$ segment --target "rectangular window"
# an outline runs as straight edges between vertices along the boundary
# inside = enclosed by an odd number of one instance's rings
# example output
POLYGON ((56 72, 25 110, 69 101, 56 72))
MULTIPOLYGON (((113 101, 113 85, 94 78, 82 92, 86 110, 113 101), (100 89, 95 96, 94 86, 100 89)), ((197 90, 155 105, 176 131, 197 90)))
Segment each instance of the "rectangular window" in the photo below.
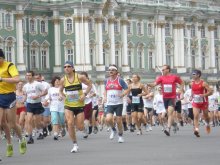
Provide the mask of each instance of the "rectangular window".
POLYGON ((42 50, 41 53, 41 61, 42 69, 46 69, 47 67, 47 51, 46 50, 42 50))
POLYGON ((12 47, 7 46, 6 49, 5 56, 6 54, 6 60, 12 62, 12 47))
POLYGON ((127 26, 127 33, 130 34, 131 34, 131 23, 129 22, 127 26))
POLYGON ((115 62, 116 66, 119 66, 119 51, 117 49, 115 52, 115 62))
POLYGON ((203 25, 201 28, 201 38, 205 38, 205 29, 203 25))
POLYGON ((171 66, 171 53, 170 49, 166 49, 166 63, 171 66))
POLYGON ((138 63, 137 68, 141 69, 142 67, 142 51, 140 50, 138 50, 138 63))
POLYGON ((192 50, 191 59, 191 65, 194 70, 195 67, 196 57, 195 56, 195 52, 196 51, 192 50))
POLYGON ((114 23, 114 32, 117 33, 119 32, 118 27, 118 22, 116 20, 114 23))
POLYGON ((202 69, 204 70, 205 69, 206 57, 204 52, 202 52, 202 69))
POLYGON ((220 69, 219 64, 220 60, 219 62, 219 57, 218 52, 215 53, 216 64, 216 68, 219 72, 220 69))
POLYGON ((93 67, 93 53, 94 53, 92 48, 91 50, 90 48, 90 63, 93 67))
POLYGON ((215 28, 214 33, 214 38, 217 39, 218 39, 218 30, 219 29, 215 28))
POLYGON ((71 48, 67 49, 67 60, 70 61, 74 62, 73 54, 73 50, 74 49, 71 48))
POLYGON ((131 61, 132 51, 130 50, 128 50, 128 63, 129 67, 131 67, 131 63, 132 59, 131 61))
POLYGON ((103 64, 106 65, 106 51, 107 50, 103 49, 103 64))
POLYGON ((31 50, 31 68, 35 68, 33 69, 37 68, 37 61, 36 54, 36 50, 32 49, 34 50, 31 50))
POLYGON ((150 70, 153 69, 153 53, 151 52, 149 52, 149 68, 150 70))

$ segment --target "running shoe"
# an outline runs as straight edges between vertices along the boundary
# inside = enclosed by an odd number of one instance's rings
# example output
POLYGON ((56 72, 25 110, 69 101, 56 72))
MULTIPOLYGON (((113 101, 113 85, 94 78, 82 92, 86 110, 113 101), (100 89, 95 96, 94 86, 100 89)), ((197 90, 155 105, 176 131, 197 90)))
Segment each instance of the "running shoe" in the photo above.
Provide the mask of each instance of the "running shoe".
POLYGON ((58 140, 58 136, 54 136, 53 140, 54 139, 56 142, 58 140))
POLYGON ((210 125, 207 125, 206 128, 206 132, 208 135, 209 133, 210 135, 211 129, 210 125))
POLYGON ((95 126, 94 127, 93 133, 96 134, 98 133, 98 128, 99 127, 95 126))
POLYGON ((48 132, 47 128, 43 128, 43 135, 45 138, 48 134, 48 132))
POLYGON ((148 123, 145 128, 146 128, 146 132, 149 132, 150 130, 148 123))
POLYGON ((150 125, 149 127, 149 131, 152 131, 152 127, 150 125))
POLYGON ((199 131, 198 130, 194 130, 194 134, 196 137, 200 137, 199 131))
POLYGON ((34 139, 33 138, 29 138, 29 141, 28 139, 27 144, 33 144, 34 143, 34 139))
POLYGON ((27 143, 26 138, 23 138, 19 143, 19 150, 20 154, 25 154, 27 150, 27 144, 26 146, 27 143))
POLYGON ((124 143, 124 138, 121 136, 119 136, 118 139, 118 143, 124 143))
POLYGON ((6 155, 8 157, 12 157, 13 155, 13 145, 11 144, 7 144, 7 148, 6 155))
POLYGON ((92 132, 92 126, 89 126, 88 130, 88 134, 91 134, 92 132))
POLYGON ((75 153, 79 151, 79 148, 77 144, 73 144, 73 149, 72 147, 71 153, 75 153))
POLYGON ((44 139, 44 136, 41 132, 37 138, 37 140, 41 140, 44 139))
POLYGON ((64 128, 63 128, 61 132, 61 136, 64 137, 66 134, 66 132, 64 128))
POLYGON ((110 140, 114 139, 114 137, 116 134, 117 133, 116 130, 111 130, 111 133, 109 139, 110 137, 110 140))
POLYGON ((141 130, 137 131, 137 135, 142 135, 142 130, 140 129, 141 130))
POLYGON ((168 136, 170 136, 170 129, 168 128, 164 130, 164 133, 168 136))

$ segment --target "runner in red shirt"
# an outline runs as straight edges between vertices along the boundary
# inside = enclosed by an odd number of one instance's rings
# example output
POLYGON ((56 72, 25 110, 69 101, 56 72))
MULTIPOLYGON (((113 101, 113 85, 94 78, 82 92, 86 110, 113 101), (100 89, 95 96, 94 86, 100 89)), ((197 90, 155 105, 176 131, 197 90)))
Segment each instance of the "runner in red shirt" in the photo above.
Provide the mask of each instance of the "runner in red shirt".
POLYGON ((206 132, 209 134, 211 130, 209 123, 208 108, 208 96, 210 96, 211 95, 213 91, 212 90, 206 82, 200 78, 201 76, 201 71, 199 70, 194 70, 192 73, 192 77, 193 81, 190 84, 192 88, 192 103, 194 118, 194 134, 198 137, 200 137, 199 132, 199 118, 200 110, 202 110, 203 114, 204 117, 207 125, 206 126, 206 132))
POLYGON ((180 77, 176 75, 170 73, 170 69, 171 70, 169 65, 163 65, 162 70, 162 76, 159 76, 153 84, 147 84, 152 87, 153 87, 157 85, 161 85, 162 87, 162 92, 164 101, 164 105, 167 111, 168 117, 168 125, 167 129, 164 130, 164 133, 168 136, 170 136, 170 130, 171 126, 173 123, 173 114, 176 103, 176 85, 178 84, 180 85, 180 89, 183 90, 184 85, 184 81, 182 81, 180 77))

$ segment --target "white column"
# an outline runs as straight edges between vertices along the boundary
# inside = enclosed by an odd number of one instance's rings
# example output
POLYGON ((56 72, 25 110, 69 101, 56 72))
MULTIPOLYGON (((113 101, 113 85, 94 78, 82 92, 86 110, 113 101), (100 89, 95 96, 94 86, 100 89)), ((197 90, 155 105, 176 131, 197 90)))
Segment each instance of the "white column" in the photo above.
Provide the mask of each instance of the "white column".
POLYGON ((22 5, 17 5, 16 8, 18 12, 16 15, 16 27, 17 43, 17 67, 20 72, 21 70, 21 72, 26 70, 26 68, 24 62, 23 45, 23 38, 22 21, 23 13, 22 9, 22 5))
POLYGON ((161 66, 165 63, 163 63, 162 52, 162 37, 161 39, 162 32, 161 27, 164 25, 160 23, 157 23, 157 27, 156 31, 157 29, 156 41, 155 46, 156 44, 156 52, 157 50, 156 56, 157 54, 156 59, 156 66, 161 66))
POLYGON ((177 68, 178 67, 178 63, 179 59, 178 60, 179 56, 179 51, 178 38, 179 40, 178 31, 178 25, 176 24, 174 24, 174 29, 173 27, 174 34, 173 39, 174 37, 174 65, 173 63, 174 68, 177 68))
POLYGON ((102 10, 96 10, 95 12, 97 16, 96 15, 95 22, 96 20, 96 24, 95 28, 96 26, 95 32, 97 45, 96 43, 96 71, 105 71, 105 69, 103 57, 103 41, 102 32, 103 34, 102 29, 102 20, 103 20, 101 16, 102 16, 102 10))
POLYGON ((123 12, 122 15, 122 19, 121 23, 122 27, 121 26, 122 32, 121 38, 122 42, 122 71, 125 72, 129 72, 130 70, 129 66, 128 65, 128 51, 127 36, 127 26, 128 22, 127 17, 127 12, 123 12))
POLYGON ((77 16, 74 18, 75 22, 75 49, 76 63, 75 62, 76 66, 76 67, 80 65, 81 63, 81 58, 84 58, 80 56, 82 56, 82 55, 80 47, 81 40, 80 33, 80 25, 81 17, 79 16, 77 16))
POLYGON ((85 58, 83 63, 84 65, 84 71, 92 70, 92 67, 90 61, 91 63, 90 58, 90 52, 89 37, 89 31, 88 24, 88 20, 86 16, 88 16, 88 13, 86 13, 84 17, 86 19, 84 19, 85 21, 83 23, 84 29, 83 27, 84 31, 84 42, 82 46, 83 46, 84 52, 84 56, 85 58))
POLYGON ((178 59, 180 59, 179 63, 180 65, 178 66, 182 67, 185 67, 185 54, 184 49, 185 51, 184 46, 184 28, 183 30, 184 26, 182 24, 179 30, 180 44, 180 58, 178 59))
POLYGON ((196 68, 202 68, 202 56, 201 43, 201 28, 200 30, 197 34, 198 42, 198 58, 195 59, 197 59, 196 63, 196 65, 197 63, 196 68))
POLYGON ((165 38, 165 26, 163 26, 165 25, 161 26, 161 49, 162 55, 161 53, 162 58, 162 62, 163 66, 165 64, 167 64, 166 57, 166 53, 165 38))
POLYGON ((109 26, 109 32, 110 46, 109 53, 110 55, 109 64, 115 64, 115 41, 114 26, 115 19, 113 7, 111 6, 108 11, 109 20, 108 18, 109 26))
POLYGON ((209 34, 210 38, 209 36, 210 50, 209 48, 210 52, 209 50, 210 64, 210 69, 212 69, 214 73, 217 73, 217 69, 215 68, 216 64, 215 57, 215 48, 214 33, 214 29, 216 28, 214 24, 210 25, 209 24, 208 30, 209 28, 209 34))
POLYGON ((55 42, 54 40, 55 44, 54 42, 55 50, 54 54, 55 60, 55 65, 53 69, 53 72, 56 73, 60 73, 62 72, 61 61, 61 54, 60 41, 61 43, 60 38, 60 24, 59 11, 55 10, 53 12, 54 31, 54 38, 55 42))
POLYGON ((191 53, 190 38, 190 25, 187 25, 186 31, 187 35, 187 45, 188 49, 187 54, 187 62, 186 66, 187 68, 191 68, 191 53))

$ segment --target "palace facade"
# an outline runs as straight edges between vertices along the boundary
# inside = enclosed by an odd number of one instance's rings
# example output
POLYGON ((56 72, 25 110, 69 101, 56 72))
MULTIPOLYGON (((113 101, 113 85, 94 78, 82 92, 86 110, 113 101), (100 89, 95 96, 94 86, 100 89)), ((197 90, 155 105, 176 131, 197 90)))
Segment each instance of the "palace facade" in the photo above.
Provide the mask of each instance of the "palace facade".
POLYGON ((103 80, 106 76, 106 71, 109 64, 116 64, 119 68, 121 74, 124 78, 128 78, 133 73, 138 73, 144 82, 150 82, 154 80, 156 75, 160 74, 157 68, 165 64, 171 65, 174 73, 178 73, 182 76, 184 80, 189 81, 191 70, 195 68, 203 70, 203 78, 214 84, 220 79, 220 2, 216 0, 107 0, 4 0, 0 0, 0 47, 5 51, 7 60, 15 63, 22 75, 27 70, 32 70, 42 73, 48 80, 54 75, 63 75, 63 65, 66 60, 70 60, 74 62, 77 71, 88 71, 92 80, 99 84, 103 84, 103 80))

